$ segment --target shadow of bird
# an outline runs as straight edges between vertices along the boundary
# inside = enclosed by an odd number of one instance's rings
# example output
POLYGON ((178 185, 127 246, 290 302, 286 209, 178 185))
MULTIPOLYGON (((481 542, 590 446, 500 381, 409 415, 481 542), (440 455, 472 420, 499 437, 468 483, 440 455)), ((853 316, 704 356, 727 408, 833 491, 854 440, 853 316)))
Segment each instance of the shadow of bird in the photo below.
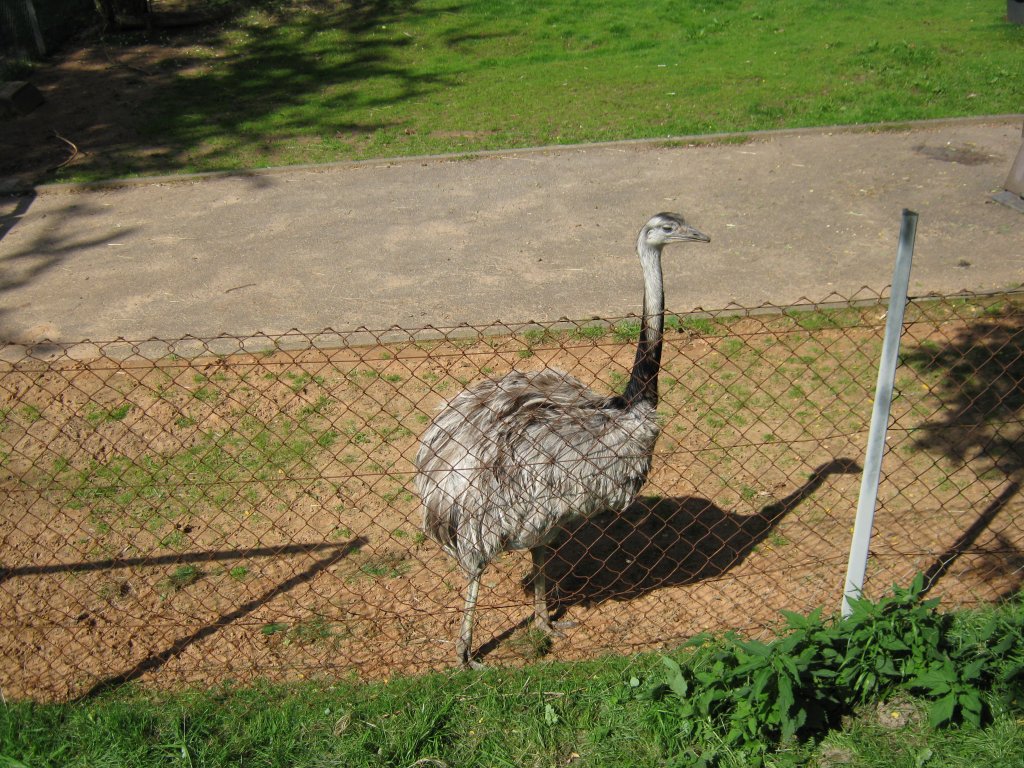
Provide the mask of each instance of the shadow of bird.
POLYGON ((837 459, 817 467, 804 484, 785 497, 762 508, 759 512, 747 515, 731 513, 700 497, 639 497, 624 513, 603 515, 579 521, 564 528, 545 565, 548 584, 552 586, 552 605, 562 609, 571 605, 594 605, 610 600, 630 600, 665 586, 675 586, 721 577, 744 561, 784 518, 823 485, 830 475, 860 473, 860 466, 851 459, 837 459))

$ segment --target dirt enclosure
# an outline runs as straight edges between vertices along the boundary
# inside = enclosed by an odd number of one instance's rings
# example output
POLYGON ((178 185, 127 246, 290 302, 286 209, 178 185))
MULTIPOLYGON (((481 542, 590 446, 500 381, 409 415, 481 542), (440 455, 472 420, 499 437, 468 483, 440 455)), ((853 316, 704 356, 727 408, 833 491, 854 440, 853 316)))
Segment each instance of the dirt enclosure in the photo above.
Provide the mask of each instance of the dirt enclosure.
MULTIPOLYGON (((557 367, 606 392, 622 389, 632 360, 635 322, 503 329, 460 329, 437 340, 395 331, 380 335, 198 340, 0 350, 0 658, 0 688, 8 698, 65 699, 130 680, 157 687, 346 674, 371 679, 452 667, 464 582, 457 566, 421 533, 411 470, 419 436, 440 404, 471 381, 515 370, 557 367)), ((877 304, 755 313, 736 311, 670 318, 661 378, 663 431, 642 497, 622 515, 603 515, 567 526, 548 566, 549 595, 569 630, 549 644, 529 631, 528 555, 510 553, 484 574, 475 641, 484 662, 501 666, 546 658, 575 659, 669 647, 702 631, 730 629, 761 636, 779 624, 779 611, 839 606, 885 313, 877 304)), ((1018 591, 1024 567, 1024 511, 1019 494, 1024 328, 1021 296, 913 301, 908 317, 868 574, 867 593, 875 596, 925 570, 948 606, 1000 599, 1018 591)))

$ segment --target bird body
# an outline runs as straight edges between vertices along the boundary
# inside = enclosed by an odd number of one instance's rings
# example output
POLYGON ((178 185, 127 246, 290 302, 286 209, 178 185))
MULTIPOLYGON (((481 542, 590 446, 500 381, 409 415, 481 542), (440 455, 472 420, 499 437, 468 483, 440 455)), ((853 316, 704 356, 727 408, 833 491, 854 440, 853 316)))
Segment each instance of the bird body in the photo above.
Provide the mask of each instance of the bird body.
POLYGON ((501 379, 480 382, 458 395, 435 421, 423 438, 417 462, 420 472, 418 486, 424 506, 424 531, 456 559, 467 574, 474 573, 502 551, 528 549, 548 543, 557 526, 577 516, 589 516, 605 510, 620 511, 630 504, 646 478, 659 429, 654 408, 645 403, 636 408, 624 409, 611 398, 598 396, 573 377, 555 370, 527 373, 513 372, 501 379))
POLYGON ((462 664, 478 666, 470 657, 473 615, 482 571, 503 550, 529 549, 533 555, 535 623, 553 632, 548 616, 543 565, 547 547, 563 523, 607 511, 622 511, 633 501, 646 479, 659 430, 656 412, 663 328, 662 248, 670 242, 710 240, 678 215, 665 213, 654 216, 641 230, 636 245, 644 276, 644 300, 639 342, 629 382, 623 395, 603 396, 593 392, 572 376, 558 371, 512 372, 502 378, 475 383, 445 406, 424 433, 416 459, 416 488, 423 503, 423 531, 459 563, 469 581, 457 652, 462 664))

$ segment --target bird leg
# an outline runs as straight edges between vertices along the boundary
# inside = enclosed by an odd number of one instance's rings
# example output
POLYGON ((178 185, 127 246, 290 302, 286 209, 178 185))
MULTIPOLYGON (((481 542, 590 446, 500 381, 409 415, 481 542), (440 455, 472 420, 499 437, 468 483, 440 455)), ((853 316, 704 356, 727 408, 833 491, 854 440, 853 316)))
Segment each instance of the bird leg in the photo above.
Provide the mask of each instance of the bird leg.
POLYGON ((482 568, 469 575, 467 593, 460 633, 456 647, 457 655, 462 666, 477 669, 485 668, 483 664, 471 658, 472 634, 474 613, 483 569, 482 568))
POLYGON ((565 637, 564 633, 557 629, 550 619, 547 605, 546 592, 546 579, 544 571, 544 565, 547 554, 547 548, 544 544, 531 549, 533 565, 534 609, 534 626, 555 637, 565 637))

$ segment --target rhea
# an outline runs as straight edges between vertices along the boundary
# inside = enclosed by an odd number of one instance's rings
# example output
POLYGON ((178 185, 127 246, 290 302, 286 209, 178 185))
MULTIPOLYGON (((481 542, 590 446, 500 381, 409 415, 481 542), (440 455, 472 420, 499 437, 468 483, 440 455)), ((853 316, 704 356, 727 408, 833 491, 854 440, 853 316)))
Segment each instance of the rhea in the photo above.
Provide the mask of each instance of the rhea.
POLYGON ((487 565, 503 551, 529 549, 533 558, 534 624, 557 636, 548 612, 544 566, 548 548, 564 522, 606 511, 621 512, 634 500, 649 472, 653 450, 660 431, 656 413, 664 324, 664 295, 661 259, 663 248, 670 243, 711 240, 676 213, 658 213, 641 228, 636 243, 644 284, 641 330, 631 374, 623 394, 609 396, 593 392, 574 377, 558 371, 512 372, 500 379, 481 381, 469 387, 445 405, 425 432, 416 457, 416 488, 423 504, 423 531, 457 561, 468 580, 461 628, 456 645, 457 657, 463 666, 481 667, 471 656, 474 613, 482 574, 487 565))

